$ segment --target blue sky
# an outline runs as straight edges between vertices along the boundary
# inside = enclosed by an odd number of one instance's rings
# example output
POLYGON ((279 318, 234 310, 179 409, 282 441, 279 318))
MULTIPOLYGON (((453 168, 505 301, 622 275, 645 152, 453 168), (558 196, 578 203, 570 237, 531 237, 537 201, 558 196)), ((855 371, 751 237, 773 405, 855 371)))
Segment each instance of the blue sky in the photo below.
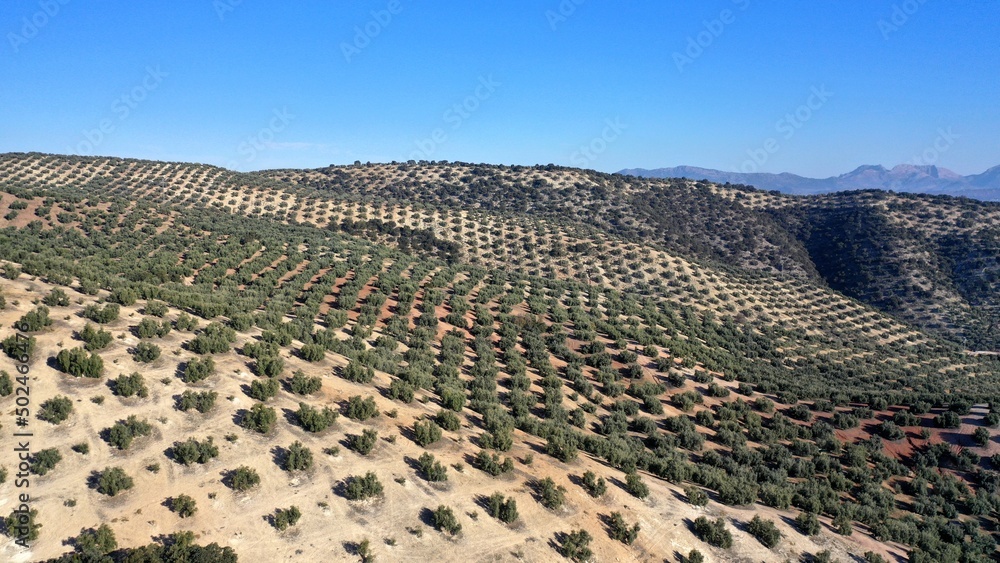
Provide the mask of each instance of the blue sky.
POLYGON ((622 168, 690 165, 731 170, 789 172, 822 177, 845 172, 861 164, 935 163, 966 175, 1000 164, 1000 4, 992 0, 812 0, 624 0, 338 1, 186 0, 158 2, 55 0, 4 0, 0 22, 0 150, 109 155, 209 163, 244 170, 418 158, 513 164, 560 164, 614 171, 622 168))

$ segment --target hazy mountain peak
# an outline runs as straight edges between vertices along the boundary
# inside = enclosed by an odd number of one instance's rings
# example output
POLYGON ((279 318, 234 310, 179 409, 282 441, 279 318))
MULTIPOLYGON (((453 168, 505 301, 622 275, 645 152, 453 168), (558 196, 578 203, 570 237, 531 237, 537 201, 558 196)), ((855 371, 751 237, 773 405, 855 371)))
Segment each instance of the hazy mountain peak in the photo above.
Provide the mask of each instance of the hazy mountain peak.
POLYGON ((843 177, 860 174, 871 172, 884 173, 889 171, 882 165, 862 165, 854 170, 846 174, 841 175, 840 177, 843 177))
POLYGON ((928 176, 934 178, 939 178, 960 181, 963 177, 959 174, 948 169, 939 167, 935 165, 926 165, 900 164, 891 169, 891 173, 895 175, 912 175, 916 174, 928 176))
POLYGON ((652 170, 640 169, 626 169, 619 173, 656 178, 687 177, 694 179, 706 179, 714 182, 750 185, 763 190, 776 190, 786 194, 801 195, 816 194, 842 191, 875 189, 901 192, 961 196, 987 201, 1000 201, 1000 165, 977 175, 963 176, 951 170, 934 165, 900 164, 889 169, 879 164, 867 164, 841 175, 823 179, 810 178, 788 173, 735 173, 690 166, 682 166, 652 170))

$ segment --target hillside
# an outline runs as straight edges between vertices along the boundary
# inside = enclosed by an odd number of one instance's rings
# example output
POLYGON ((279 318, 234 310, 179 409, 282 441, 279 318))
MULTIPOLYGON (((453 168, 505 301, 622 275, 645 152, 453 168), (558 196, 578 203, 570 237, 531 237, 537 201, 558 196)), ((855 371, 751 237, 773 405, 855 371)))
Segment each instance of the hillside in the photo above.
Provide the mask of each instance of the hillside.
POLYGON ((340 167, 311 171, 277 171, 261 174, 267 178, 288 181, 342 197, 374 198, 388 202, 415 202, 445 208, 505 213, 534 220, 542 219, 582 229, 598 239, 610 237, 641 244, 712 265, 718 271, 734 265, 739 275, 762 271, 805 282, 817 282, 969 348, 984 351, 1000 351, 1000 253, 997 244, 1000 204, 945 197, 865 191, 805 197, 782 196, 739 186, 720 186, 692 180, 652 180, 551 167, 530 168, 432 164, 340 167))
MULTIPOLYGON (((189 530, 206 550, 229 548, 242 560, 359 560, 369 550, 382 561, 550 561, 562 555, 599 560, 661 561, 698 550, 710 561, 783 561, 827 553, 837 559, 909 556, 914 561, 986 561, 995 553, 1000 464, 996 407, 1000 365, 995 356, 975 354, 935 334, 845 296, 851 290, 879 306, 878 279, 906 278, 893 264, 908 264, 915 245, 964 236, 975 253, 944 254, 968 271, 991 261, 990 207, 954 200, 867 193, 805 200, 703 183, 648 181, 567 169, 448 164, 363 166, 241 174, 205 165, 19 154, 0 157, 1 324, 9 389, 0 381, 3 441, 14 442, 16 387, 30 387, 33 501, 39 534, 26 551, 9 541, 0 545, 2 560, 37 561, 75 551, 124 560, 127 549, 171 541, 170 534, 189 530), (862 279, 836 278, 861 260, 885 265, 862 279), (96 546, 85 533, 105 522, 117 541, 96 546), (260 482, 241 485, 250 469, 260 482)), ((15 493, 16 459, 8 452, 0 496, 15 493)), ((987 288, 953 289, 955 310, 987 288)))

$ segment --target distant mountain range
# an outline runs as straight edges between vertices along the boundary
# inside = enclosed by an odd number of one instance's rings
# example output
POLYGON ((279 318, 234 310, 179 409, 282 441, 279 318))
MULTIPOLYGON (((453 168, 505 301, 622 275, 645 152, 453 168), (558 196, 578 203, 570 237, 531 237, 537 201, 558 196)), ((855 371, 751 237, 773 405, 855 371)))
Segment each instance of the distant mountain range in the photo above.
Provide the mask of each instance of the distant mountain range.
POLYGON ((962 176, 950 170, 932 165, 923 166, 903 164, 888 169, 880 165, 865 165, 843 175, 823 179, 809 178, 789 173, 772 174, 768 173, 737 173, 687 166, 649 170, 645 169, 625 169, 618 173, 651 178, 687 178, 697 180, 705 179, 713 182, 750 185, 763 190, 776 190, 785 194, 808 195, 842 191, 873 189, 941 195, 962 196, 985 201, 1000 201, 1000 165, 977 175, 962 176))

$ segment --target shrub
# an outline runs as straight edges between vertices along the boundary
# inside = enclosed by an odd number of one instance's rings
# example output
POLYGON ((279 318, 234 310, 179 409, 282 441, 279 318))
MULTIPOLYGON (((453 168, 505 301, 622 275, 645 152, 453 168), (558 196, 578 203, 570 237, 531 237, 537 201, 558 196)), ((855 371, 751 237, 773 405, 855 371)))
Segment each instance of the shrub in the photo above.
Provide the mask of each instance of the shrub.
POLYGON ((972 404, 969 402, 961 400, 957 400, 952 402, 949 406, 949 410, 956 413, 960 415, 968 415, 971 410, 972 404))
POLYGON ((378 415, 378 408, 373 397, 369 396, 364 398, 360 396, 353 396, 349 398, 346 413, 347 416, 353 420, 364 421, 374 417, 378 415))
POLYGON ((490 449, 500 451, 509 451, 513 446, 513 437, 510 431, 506 429, 499 429, 495 432, 487 432, 480 437, 481 445, 482 449, 490 449))
POLYGON ((693 530, 696 536, 710 545, 727 549, 731 547, 733 543, 733 539, 722 518, 711 521, 704 516, 700 516, 693 522, 693 530))
POLYGON ((178 410, 183 411, 194 409, 203 414, 208 412, 213 408, 218 395, 215 391, 194 392, 186 389, 178 399, 176 407, 178 410))
POLYGON ((112 334, 104 329, 96 328, 88 322, 80 333, 80 338, 84 341, 86 350, 93 351, 103 349, 110 345, 113 340, 112 334))
POLYGON ((37 340, 33 335, 25 339, 15 334, 9 336, 3 340, 0 344, 6 354, 11 358, 20 361, 25 359, 26 355, 28 360, 33 356, 36 348, 37 340))
POLYGON ((417 463, 419 472, 427 481, 436 482, 442 482, 447 480, 447 469, 441 462, 437 461, 432 454, 425 452, 417 459, 417 463))
POLYGON ((62 460, 62 456, 56 448, 50 448, 39 451, 33 455, 30 461, 29 469, 32 473, 43 476, 51 470, 62 460))
POLYGON ((243 428, 263 434, 269 433, 277 419, 276 413, 274 409, 266 406, 262 403, 256 403, 244 416, 240 423, 243 428))
POLYGON ((136 333, 139 338, 146 339, 161 337, 167 336, 171 329, 170 323, 166 321, 158 322, 149 318, 145 318, 136 326, 136 333))
POLYGON ((68 397, 62 396, 57 396, 42 403, 39 411, 38 418, 53 424, 58 424, 66 420, 73 411, 73 402, 68 397))
POLYGON ((100 356, 95 353, 90 354, 82 348, 74 348, 72 349, 63 349, 57 354, 56 361, 61 371, 75 377, 99 378, 103 372, 103 361, 100 356))
POLYGON ((685 558, 684 563, 705 563, 704 555, 700 551, 696 549, 692 549, 689 553, 687 557, 685 558))
POLYGON ((235 491, 244 492, 256 486, 260 483, 260 478, 256 470, 247 466, 241 466, 232 472, 230 484, 235 491))
POLYGON ((989 444, 990 438, 990 432, 985 428, 979 427, 974 430, 972 436, 975 443, 979 446, 983 447, 989 444))
POLYGON ((768 506, 784 510, 790 506, 794 497, 794 490, 789 487, 782 485, 766 484, 760 487, 759 496, 761 502, 768 506))
POLYGON ((390 385, 388 392, 389 398, 407 403, 413 402, 414 397, 414 387, 409 383, 400 379, 394 379, 390 385))
POLYGON ((589 545, 593 538, 586 530, 580 529, 571 532, 563 536, 559 549, 560 554, 567 558, 579 563, 590 560, 593 555, 589 545))
POLYGON ((146 420, 139 420, 135 415, 131 415, 124 421, 118 421, 111 428, 107 429, 107 436, 109 444, 116 447, 120 450, 124 450, 129 448, 134 438, 151 435, 152 427, 146 420))
POLYGON ((267 330, 261 334, 261 341, 278 346, 288 346, 292 340, 292 335, 287 331, 282 331, 278 332, 267 330))
POLYGON ((848 536, 852 535, 853 531, 853 519, 850 513, 851 511, 840 509, 831 522, 836 532, 841 535, 848 536))
POLYGON ((304 403, 299 403, 299 409, 296 414, 299 423, 302 428, 309 432, 320 432, 328 428, 335 422, 339 414, 328 407, 324 407, 321 411, 304 403))
POLYGON ((316 376, 312 377, 308 377, 300 370, 296 370, 294 373, 290 383, 290 388, 292 392, 301 395, 307 395, 316 393, 322 388, 322 381, 320 377, 316 376))
POLYGON ((765 397, 757 397, 753 402, 753 407, 757 410, 766 414, 768 414, 774 411, 774 403, 770 400, 765 397))
POLYGON ((218 456, 219 452, 218 448, 214 444, 211 436, 201 443, 192 437, 183 442, 175 442, 171 452, 175 460, 185 465, 190 465, 194 463, 203 464, 218 456))
POLYGON ((218 322, 212 322, 203 329, 190 343, 190 349, 195 353, 200 355, 209 354, 217 354, 229 351, 231 343, 235 341, 235 330, 218 322))
POLYGON ((488 514, 502 522, 509 524, 517 520, 519 516, 515 499, 513 497, 505 498, 503 494, 497 492, 490 496, 486 501, 488 514))
POLYGON ((267 378, 260 380, 256 380, 252 382, 248 393, 250 397, 258 401, 265 402, 271 398, 275 397, 280 387, 278 380, 273 378, 267 378))
POLYGON ((74 445, 70 448, 74 451, 81 454, 81 455, 85 455, 89 454, 90 448, 88 443, 83 442, 74 445))
POLYGON ((984 416, 983 421, 983 425, 990 427, 997 427, 1000 423, 1000 413, 996 412, 989 412, 984 416))
POLYGON ((21 332, 34 332, 39 331, 52 324, 53 321, 49 317, 49 309, 44 306, 39 306, 24 315, 17 321, 16 326, 21 332))
POLYGON ((712 397, 718 397, 722 398, 727 397, 731 394, 728 388, 721 386, 714 382, 713 382, 708 385, 707 394, 712 397))
POLYGON ((80 286, 79 291, 87 295, 96 295, 99 291, 101 287, 99 282, 95 280, 86 278, 81 278, 79 282, 80 286))
POLYGON ((538 493, 540 503, 547 508, 551 510, 556 510, 564 505, 566 489, 560 485, 556 485, 551 478, 547 477, 540 481, 536 481, 535 488, 538 493))
POLYGON ((773 521, 763 519, 755 515, 748 525, 747 531, 765 546, 769 548, 775 547, 781 539, 782 535, 775 525, 773 521))
POLYGON ((161 301, 149 300, 144 309, 144 314, 162 318, 167 312, 167 305, 161 301))
POLYGON ((958 414, 952 411, 947 411, 934 418, 935 425, 941 428, 959 428, 961 425, 961 419, 958 414))
POLYGON ((54 288, 49 294, 44 297, 42 301, 44 305, 50 306, 68 306, 70 303, 69 298, 65 292, 60 288, 54 288))
POLYGON ((160 347, 150 342, 140 342, 135 348, 135 352, 132 357, 135 361, 147 364, 152 362, 160 357, 160 347))
POLYGON ((301 517, 301 511, 294 505, 286 509, 276 509, 273 520, 273 524, 276 529, 280 531, 285 531, 288 527, 296 525, 301 517))
POLYGON ((414 424, 414 439, 416 443, 422 447, 426 447, 438 441, 442 436, 442 431, 440 427, 431 421, 416 421, 414 424))
POLYGON ((325 356, 325 349, 322 345, 316 344, 304 344, 300 350, 300 356, 305 360, 311 362, 317 362, 322 360, 325 356))
POLYGON ((719 501, 730 506, 740 506, 752 504, 757 499, 758 493, 758 487, 755 482, 749 481, 745 479, 727 478, 718 487, 719 501))
POLYGON ((795 519, 796 524, 800 532, 804 535, 811 536, 819 534, 821 527, 816 514, 812 512, 801 512, 795 519))
POLYGON ((0 397, 5 397, 11 395, 13 392, 13 381, 10 376, 6 371, 0 371, 0 397))
POLYGON ((640 476, 635 472, 630 472, 626 474, 626 481, 625 490, 637 498, 642 499, 646 498, 649 494, 649 488, 642 480, 640 476))
POLYGON ((107 467, 100 475, 97 482, 97 490, 101 493, 113 497, 119 493, 130 489, 134 486, 134 482, 132 478, 126 474, 122 468, 118 467, 107 467))
POLYGON ((31 509, 26 513, 22 512, 12 511, 9 516, 4 519, 4 527, 7 535, 13 538, 22 538, 26 541, 31 542, 36 541, 40 536, 39 529, 43 526, 37 522, 38 513, 37 509, 31 509))
POLYGON ((607 489, 606 482, 603 477, 598 478, 592 471, 586 471, 583 476, 582 481, 582 485, 591 497, 597 498, 605 494, 607 489))
POLYGON ((109 300, 122 305, 129 306, 134 305, 138 298, 137 292, 133 289, 126 287, 112 290, 109 300))
POLYGON ((893 422, 889 421, 884 421, 877 427, 877 433, 885 439, 892 441, 898 441, 904 439, 906 436, 903 430, 893 422))
POLYGON ((115 379, 114 390, 115 394, 121 397, 128 397, 137 396, 141 398, 148 398, 148 388, 145 383, 145 381, 141 374, 136 371, 129 375, 120 375, 115 379))
POLYGON ((350 449, 362 455, 368 455, 376 445, 378 436, 377 431, 370 429, 365 429, 361 435, 349 435, 347 439, 347 444, 350 449))
POLYGON ((445 408, 455 412, 460 412, 463 410, 466 400, 465 390, 448 387, 446 387, 440 391, 441 403, 444 408, 445 408))
POLYGON ((349 319, 347 311, 339 310, 332 310, 326 315, 325 320, 328 328, 340 328, 346 325, 349 319))
POLYGON ((708 504, 709 498, 706 492, 700 488, 692 485, 685 488, 685 494, 689 503, 694 506, 705 506, 708 504))
POLYGON ((313 464, 313 455, 311 450, 298 441, 294 441, 289 447, 284 459, 282 468, 286 471, 304 471, 310 469, 313 464))
POLYGON ((99 324, 107 324, 118 319, 120 311, 120 305, 113 303, 108 303, 103 308, 99 307, 95 304, 88 305, 83 312, 84 317, 99 324))
POLYGON ((450 431, 456 431, 460 429, 461 423, 457 414, 449 410, 441 410, 435 417, 435 421, 442 429, 450 431))
POLYGON ((370 367, 364 365, 353 359, 343 370, 342 373, 343 377, 349 381, 356 383, 368 384, 374 379, 374 370, 370 367))
POLYGON ((284 366, 284 359, 276 355, 265 355, 257 358, 255 364, 255 371, 259 376, 271 378, 275 378, 279 376, 283 370, 284 366))
POLYGON ((443 505, 441 505, 432 512, 432 521, 435 528, 439 531, 446 532, 453 536, 461 531, 462 527, 451 508, 443 505))
POLYGON ((175 329, 181 331, 192 331, 196 329, 198 325, 198 320, 185 312, 181 312, 178 316, 174 324, 175 329))
POLYGON ((640 525, 637 523, 631 526, 626 523, 620 512, 612 512, 608 520, 609 536, 613 539, 629 545, 633 544, 640 530, 640 525))
MULTIPOLYGON (((83 530, 75 539, 74 544, 76 551, 83 555, 84 558, 79 560, 80 563, 87 561, 93 561, 96 563, 102 561, 99 557, 95 557, 91 559, 85 559, 90 555, 97 555, 97 556, 107 555, 116 550, 118 546, 116 537, 112 529, 106 524, 102 524, 96 529, 83 530)), ((70 559, 71 563, 79 561, 74 559, 70 559)))
POLYGON ((508 457, 501 459, 499 455, 495 453, 490 453, 484 450, 480 450, 475 458, 475 465, 480 469, 490 475, 495 477, 513 470, 513 461, 508 457))
POLYGON ((190 496, 182 494, 176 497, 171 500, 170 507, 173 512, 177 513, 180 518, 186 518, 194 515, 197 510, 196 501, 190 496))
POLYGON ((254 318, 249 314, 241 313, 237 313, 232 315, 228 323, 230 327, 239 332, 245 332, 254 326, 254 318))
POLYGON ((205 358, 195 358, 188 361, 185 367, 183 378, 185 382, 190 384, 199 382, 211 376, 215 371, 216 367, 214 361, 210 356, 205 358))
POLYGON ((368 472, 362 477, 352 476, 347 479, 345 490, 345 495, 348 500, 363 500, 383 494, 383 486, 378 479, 374 472, 368 472))

